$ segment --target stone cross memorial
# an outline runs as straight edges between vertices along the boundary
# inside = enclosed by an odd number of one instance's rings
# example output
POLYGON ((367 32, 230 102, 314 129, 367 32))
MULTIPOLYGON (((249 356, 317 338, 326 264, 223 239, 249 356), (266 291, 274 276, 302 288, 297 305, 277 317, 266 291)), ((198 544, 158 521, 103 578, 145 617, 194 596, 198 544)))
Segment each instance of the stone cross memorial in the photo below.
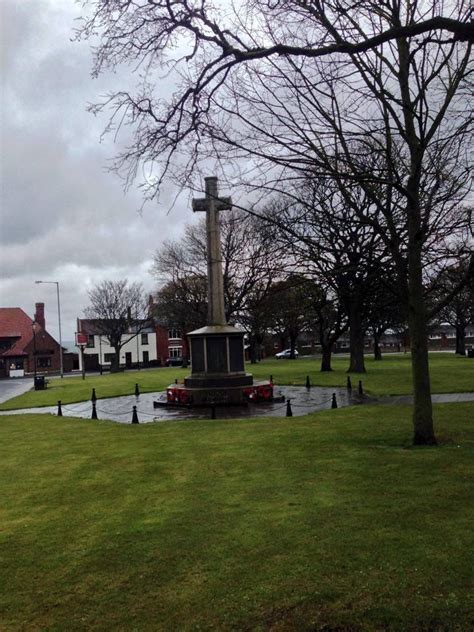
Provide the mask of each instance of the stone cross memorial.
POLYGON ((208 325, 226 325, 224 299, 221 247, 219 217, 219 211, 230 210, 232 206, 231 198, 227 197, 223 198, 218 198, 217 177, 207 177, 205 181, 205 198, 193 199, 193 212, 206 211, 207 258, 208 305, 208 325))
POLYGON ((193 211, 197 212, 202 211, 206 213, 208 291, 208 322, 207 326, 189 333, 191 356, 191 375, 185 379, 185 387, 189 393, 193 404, 202 405, 217 403, 222 404, 236 404, 244 402, 243 389, 253 384, 252 376, 245 373, 244 356, 244 333, 236 328, 227 324, 225 312, 219 218, 219 211, 232 209, 231 199, 227 197, 218 197, 217 177, 207 177, 205 181, 205 198, 193 199, 193 211))

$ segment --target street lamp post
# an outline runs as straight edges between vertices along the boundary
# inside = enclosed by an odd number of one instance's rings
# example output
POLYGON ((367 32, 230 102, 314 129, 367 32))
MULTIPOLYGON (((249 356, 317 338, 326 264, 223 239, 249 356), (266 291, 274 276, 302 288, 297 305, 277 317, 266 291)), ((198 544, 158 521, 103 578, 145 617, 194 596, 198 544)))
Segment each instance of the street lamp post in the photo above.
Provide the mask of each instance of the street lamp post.
POLYGON ((52 284, 56 285, 57 293, 58 320, 59 332, 60 356, 60 377, 62 378, 64 377, 63 356, 62 342, 61 321, 60 298, 59 286, 59 282, 53 281, 45 281, 39 280, 34 282, 37 284, 52 284))

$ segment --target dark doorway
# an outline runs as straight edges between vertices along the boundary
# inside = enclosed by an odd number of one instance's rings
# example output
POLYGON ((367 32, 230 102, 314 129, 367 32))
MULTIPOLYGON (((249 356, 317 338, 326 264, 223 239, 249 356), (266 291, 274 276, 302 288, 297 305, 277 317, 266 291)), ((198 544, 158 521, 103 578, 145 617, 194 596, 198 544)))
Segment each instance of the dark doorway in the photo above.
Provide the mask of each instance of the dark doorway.
POLYGON ((98 354, 89 354, 85 353, 84 356, 84 360, 85 370, 88 371, 97 371, 99 368, 99 358, 98 354))
POLYGON ((130 352, 126 352, 125 355, 125 362, 126 368, 131 368, 132 364, 132 353, 130 352))

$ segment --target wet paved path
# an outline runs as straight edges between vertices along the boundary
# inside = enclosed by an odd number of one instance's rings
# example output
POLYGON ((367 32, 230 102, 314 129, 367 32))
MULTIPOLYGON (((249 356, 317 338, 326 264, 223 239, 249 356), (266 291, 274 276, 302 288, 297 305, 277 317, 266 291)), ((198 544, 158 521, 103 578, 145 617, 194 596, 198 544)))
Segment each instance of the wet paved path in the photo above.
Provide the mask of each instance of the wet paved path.
MULTIPOLYGON (((96 405, 98 419, 117 421, 121 423, 131 423, 133 406, 137 407, 139 423, 189 419, 209 419, 211 415, 211 408, 154 408, 153 402, 165 398, 165 392, 143 394, 138 397, 128 396, 97 400, 96 405)), ((283 395, 290 400, 293 416, 300 416, 312 412, 331 409, 332 395, 336 394, 338 408, 358 404, 378 404, 401 405, 411 404, 413 400, 412 396, 398 396, 374 398, 358 396, 356 392, 341 388, 312 387, 309 389, 305 387, 282 386, 275 388, 275 396, 283 395)), ((287 403, 276 402, 264 404, 253 404, 243 407, 216 407, 216 419, 224 419, 255 417, 286 417, 287 403)), ((63 416, 91 419, 92 405, 90 401, 84 401, 79 403, 62 405, 63 416)), ((433 403, 449 403, 474 401, 474 392, 468 393, 436 394, 432 395, 433 403)), ((32 413, 57 413, 57 406, 51 406, 8 411, 1 411, 1 415, 32 413)))
MULTIPOLYGON (((98 399, 96 403, 97 418, 117 421, 123 423, 130 423, 132 418, 133 406, 136 406, 140 423, 147 422, 186 419, 209 419, 211 415, 211 408, 172 408, 164 407, 154 408, 153 401, 164 400, 166 396, 164 392, 143 394, 138 397, 131 396, 103 399, 98 399)), ((281 386, 275 388, 275 396, 283 395, 290 400, 293 416, 299 416, 312 412, 331 408, 333 393, 336 393, 338 407, 342 407, 367 402, 367 398, 361 398, 355 393, 342 388, 310 387, 281 386)), ((267 416, 278 417, 285 417, 287 404, 280 402, 262 404, 252 404, 248 406, 216 407, 216 418, 224 419, 267 416)), ((90 401, 84 401, 79 403, 62 405, 63 416, 90 418, 92 411, 92 405, 90 401)), ((57 414, 57 406, 50 406, 0 412, 0 414, 49 413, 57 414)))
POLYGON ((12 398, 20 395, 32 389, 33 387, 33 378, 11 378, 0 380, 0 404, 12 398))

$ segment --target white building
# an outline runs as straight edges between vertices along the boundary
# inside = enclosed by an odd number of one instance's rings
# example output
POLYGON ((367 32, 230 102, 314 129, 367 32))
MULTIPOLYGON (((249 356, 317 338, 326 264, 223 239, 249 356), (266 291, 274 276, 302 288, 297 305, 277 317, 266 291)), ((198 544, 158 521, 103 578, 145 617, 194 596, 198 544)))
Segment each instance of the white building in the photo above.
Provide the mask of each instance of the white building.
MULTIPOLYGON (((157 341, 154 327, 149 326, 144 328, 136 335, 133 330, 123 335, 122 339, 124 343, 120 351, 120 366, 124 368, 140 368, 157 365, 157 341)), ((78 332, 87 335, 87 344, 84 348, 84 363, 86 371, 98 371, 102 369, 109 369, 115 355, 115 351, 97 325, 97 321, 88 319, 77 319, 78 332)), ((79 367, 82 372, 83 364, 82 354, 79 353, 79 367)))

